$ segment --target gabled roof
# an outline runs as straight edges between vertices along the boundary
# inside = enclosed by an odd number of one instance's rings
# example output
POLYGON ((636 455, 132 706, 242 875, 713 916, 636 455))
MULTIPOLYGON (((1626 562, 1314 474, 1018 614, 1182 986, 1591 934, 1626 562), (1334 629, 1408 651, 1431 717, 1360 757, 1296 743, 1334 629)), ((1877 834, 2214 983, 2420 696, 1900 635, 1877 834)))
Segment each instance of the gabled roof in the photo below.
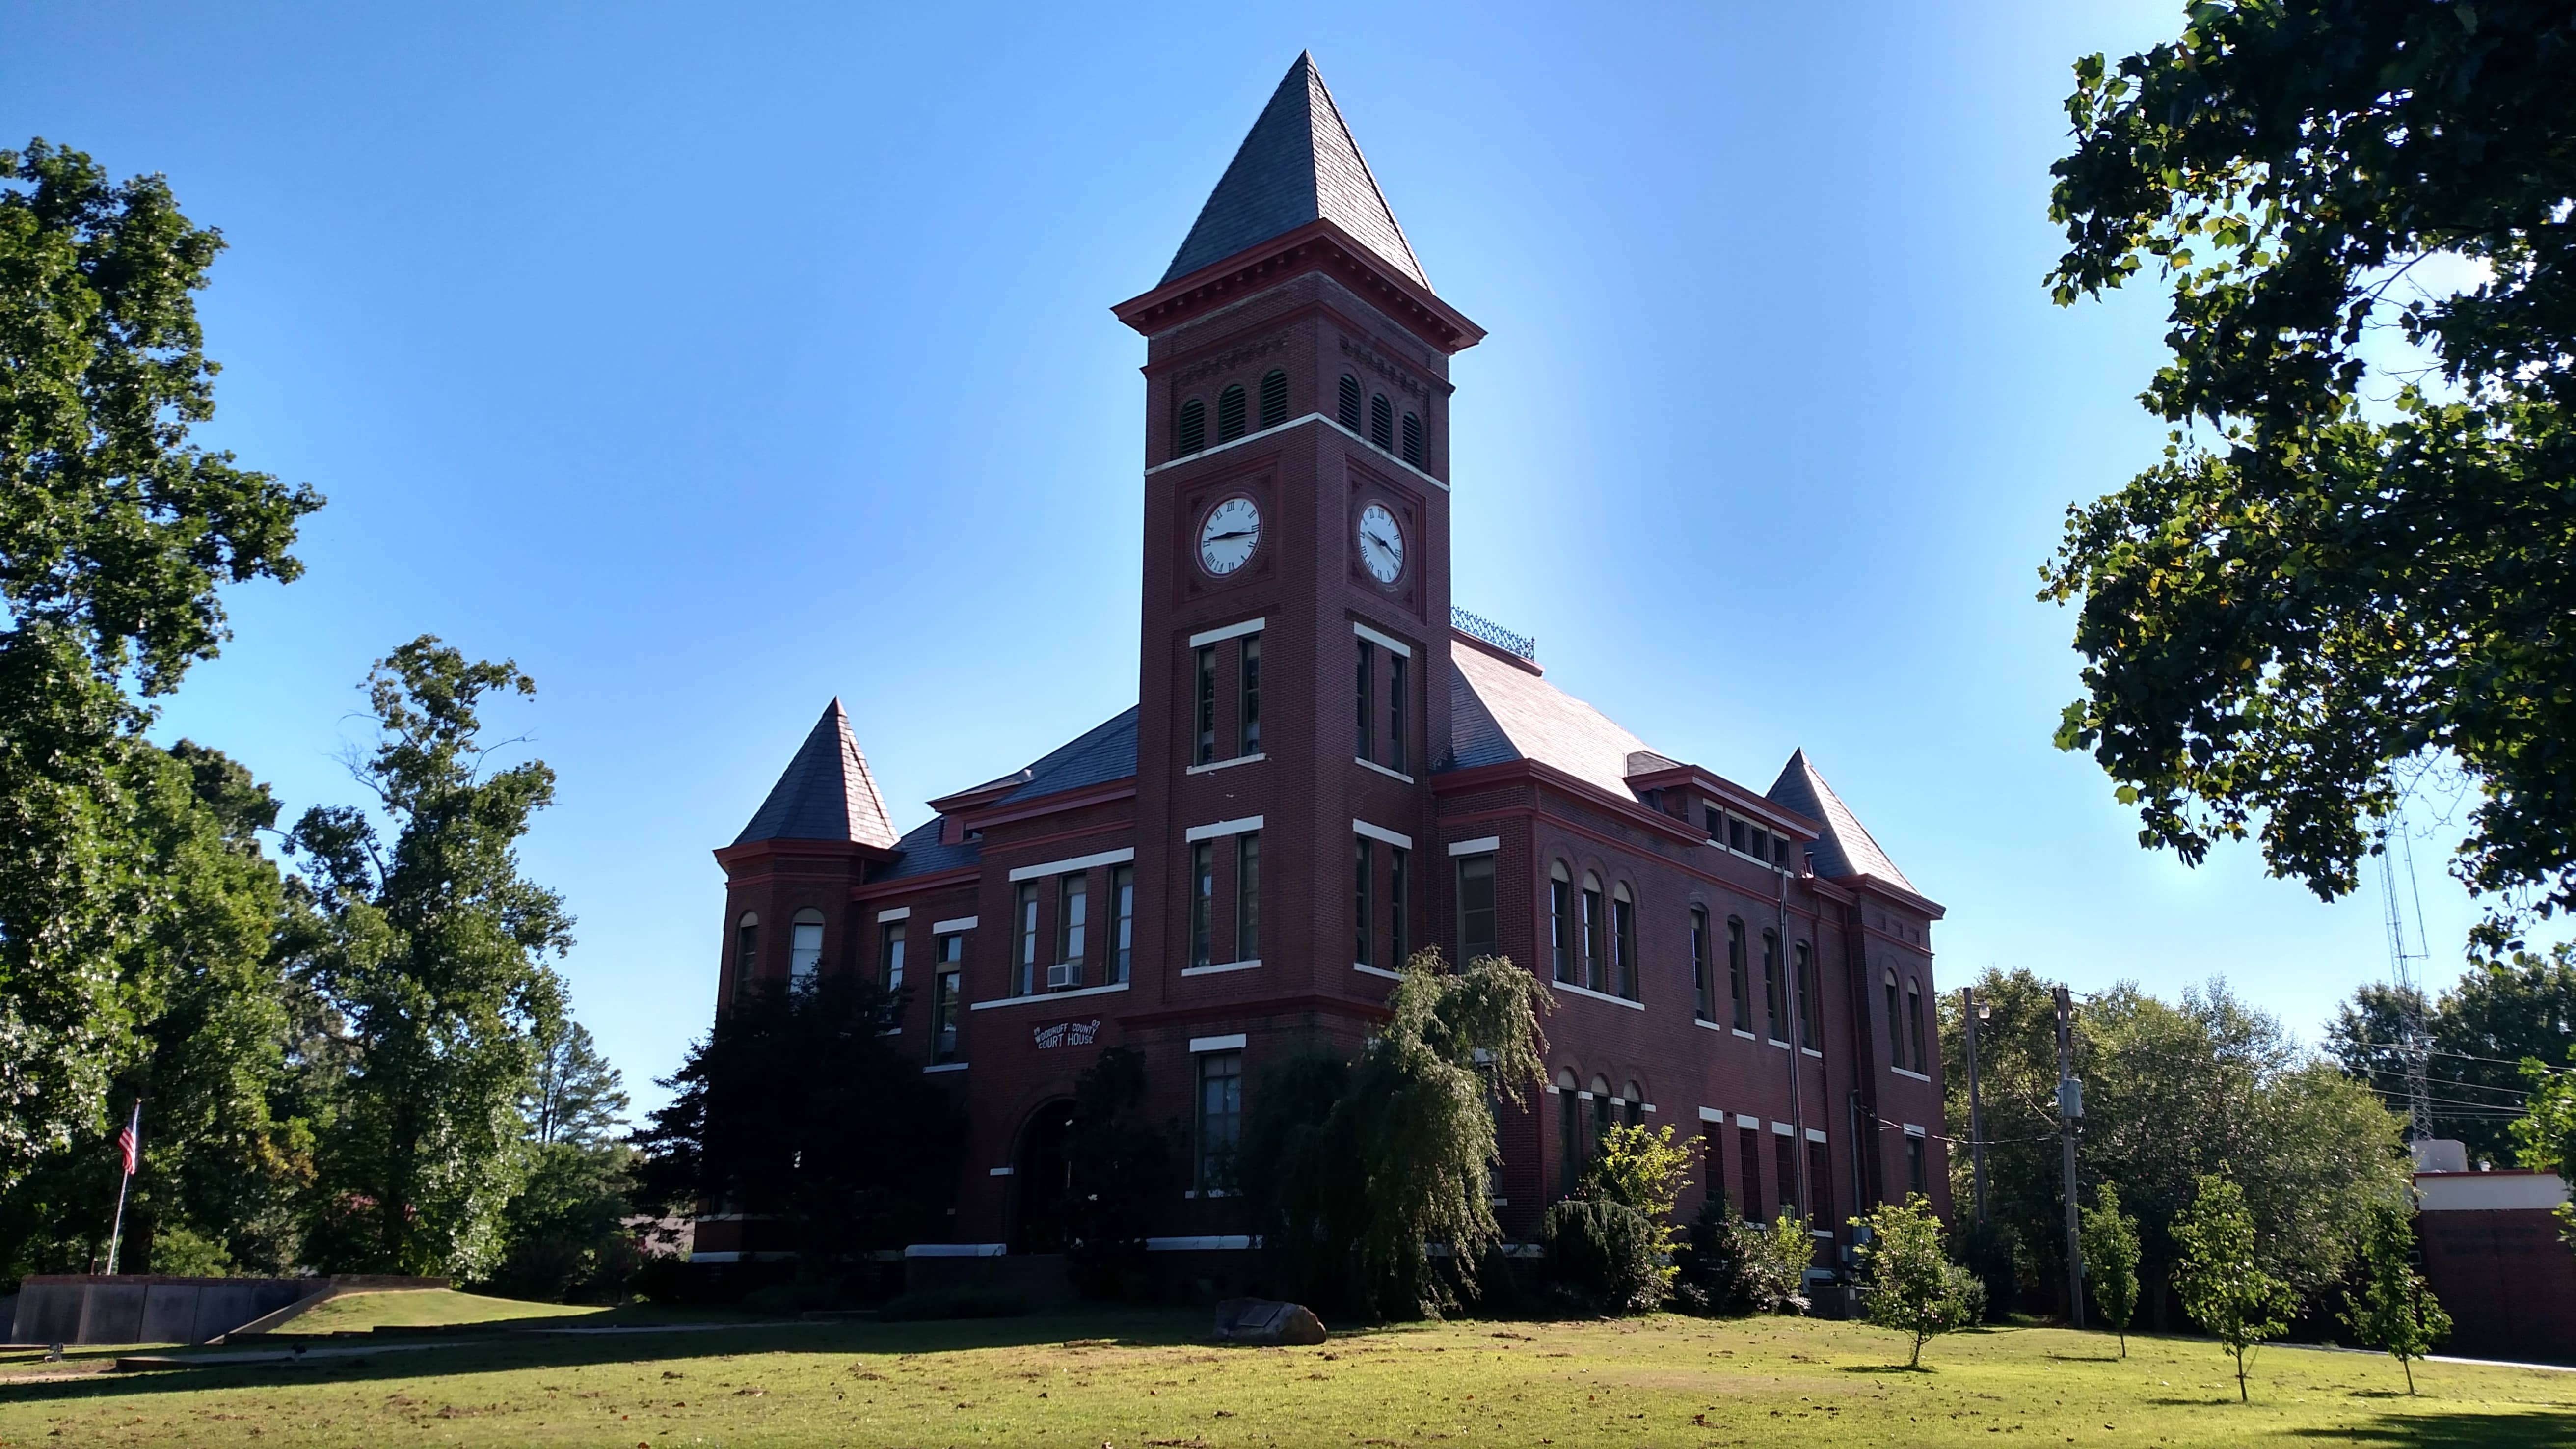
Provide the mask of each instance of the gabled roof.
POLYGON ((734 844, 771 840, 846 841, 882 849, 894 847, 897 838, 866 762, 853 737, 841 702, 834 698, 734 844))
POLYGON ((1794 752, 1767 794, 1770 799, 1821 822, 1824 830, 1814 846, 1816 873, 1828 877, 1869 876, 1914 894, 1921 894, 1887 856, 1857 818, 1800 750, 1794 752))
POLYGON ((1329 220, 1407 278, 1428 290, 1428 281, 1308 54, 1301 53, 1261 114, 1208 199, 1162 280, 1165 284, 1316 220, 1329 220))
MULTIPOLYGON (((1137 706, 1130 707, 1020 770, 947 798, 983 796, 977 807, 1031 799, 1132 777, 1137 771, 1137 706), (1014 787, 995 794, 1002 785, 1014 787)), ((944 839, 942 817, 935 816, 897 841, 898 860, 869 873, 871 882, 915 877, 975 864, 980 858, 980 845, 974 838, 948 844, 944 839)))
POLYGON ((1635 798, 1625 779, 1630 754, 1648 749, 1643 742, 1586 702, 1570 696, 1533 673, 1495 658, 1473 645, 1451 641, 1452 745, 1455 768, 1465 768, 1517 759, 1534 759, 1625 799, 1635 798))

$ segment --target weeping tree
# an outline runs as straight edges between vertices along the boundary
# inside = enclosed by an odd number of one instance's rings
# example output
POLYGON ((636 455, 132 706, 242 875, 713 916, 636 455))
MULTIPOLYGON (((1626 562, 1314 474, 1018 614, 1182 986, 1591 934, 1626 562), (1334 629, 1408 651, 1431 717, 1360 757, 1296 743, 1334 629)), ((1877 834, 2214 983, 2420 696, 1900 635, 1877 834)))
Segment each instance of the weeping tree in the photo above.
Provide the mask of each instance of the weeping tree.
POLYGON ((1388 999, 1389 1019, 1350 1063, 1319 1053, 1292 1061, 1266 1079, 1243 1147, 1243 1174, 1280 1272, 1306 1297, 1347 1303, 1378 1317, 1436 1316, 1477 1291, 1479 1260, 1502 1240, 1489 1200, 1489 1173, 1500 1162, 1494 1116, 1499 1104, 1525 1105, 1527 1086, 1541 1080, 1543 1042, 1536 1018, 1547 1002, 1534 977, 1504 957, 1480 957, 1454 970, 1435 947, 1411 957, 1388 999))

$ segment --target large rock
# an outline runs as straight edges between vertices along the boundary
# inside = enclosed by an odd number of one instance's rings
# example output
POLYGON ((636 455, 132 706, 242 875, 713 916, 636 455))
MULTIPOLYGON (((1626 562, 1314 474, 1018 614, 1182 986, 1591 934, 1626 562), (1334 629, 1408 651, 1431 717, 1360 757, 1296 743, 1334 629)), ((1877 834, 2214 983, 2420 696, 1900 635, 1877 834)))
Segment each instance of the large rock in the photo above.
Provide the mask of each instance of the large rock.
POLYGON ((1238 1298, 1221 1301, 1216 1310, 1215 1337, 1221 1343, 1309 1346, 1325 1343, 1329 1335, 1318 1317, 1309 1309, 1299 1304, 1250 1298, 1238 1298))

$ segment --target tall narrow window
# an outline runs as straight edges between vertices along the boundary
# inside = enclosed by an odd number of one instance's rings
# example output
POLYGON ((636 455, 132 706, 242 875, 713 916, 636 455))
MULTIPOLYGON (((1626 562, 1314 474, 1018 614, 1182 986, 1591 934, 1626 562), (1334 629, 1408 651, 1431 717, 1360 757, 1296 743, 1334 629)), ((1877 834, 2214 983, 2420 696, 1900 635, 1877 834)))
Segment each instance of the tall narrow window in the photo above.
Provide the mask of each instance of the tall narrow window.
POLYGON ((1201 841, 1191 845, 1190 926, 1190 963, 1194 966, 1210 965, 1214 879, 1212 842, 1201 841))
POLYGON ((1635 907, 1627 887, 1624 883, 1615 887, 1611 906, 1612 980, 1619 995, 1632 1000, 1639 999, 1640 990, 1635 931, 1635 907))
POLYGON ((1729 817, 1728 824, 1730 848, 1739 853, 1747 852, 1748 843, 1746 822, 1739 818, 1729 817))
POLYGON ((1082 985, 1082 965, 1085 959, 1088 905, 1087 872, 1074 872, 1059 877, 1056 963, 1063 971, 1050 973, 1050 986, 1072 987, 1082 985))
POLYGON ((1220 442, 1231 441, 1244 435, 1246 431, 1247 399, 1245 391, 1240 384, 1231 384, 1220 393, 1217 406, 1218 437, 1220 442))
POLYGON ((1373 857, 1373 842, 1368 836, 1355 837, 1355 893, 1354 897, 1355 963, 1374 966, 1372 904, 1374 866, 1373 857))
POLYGON ((1370 400, 1369 438, 1372 444, 1383 450, 1392 451, 1395 445, 1392 407, 1384 394, 1373 394, 1370 400))
POLYGON ((1606 972, 1606 927, 1603 896, 1598 878, 1587 874, 1580 897, 1579 948, 1582 954, 1581 984, 1594 991, 1607 991, 1609 987, 1606 972))
POLYGON ((933 1064, 949 1063, 957 1059, 962 976, 962 934, 950 934, 936 938, 935 947, 931 1053, 933 1064))
POLYGON ((793 987, 810 988, 818 976, 823 947, 824 920, 820 911, 809 908, 796 913, 792 926, 790 965, 790 982, 793 987))
POLYGON ((1807 1145, 1807 1172, 1806 1181, 1810 1221, 1827 1232, 1834 1232, 1840 1221, 1834 1214, 1831 1190, 1830 1162, 1826 1144, 1810 1139, 1807 1145))
POLYGON ((1778 937, 1773 931, 1765 930, 1762 935, 1763 971, 1768 1040, 1785 1045, 1789 1039, 1783 976, 1778 937))
POLYGON ((1399 969, 1405 964, 1409 948, 1408 929, 1408 852, 1404 848, 1391 846, 1388 901, 1389 929, 1389 965, 1399 969))
POLYGON ((880 929, 879 980, 884 989, 891 992, 900 988, 904 975, 906 948, 906 926, 903 921, 884 923, 880 929))
POLYGON ((1356 639, 1356 686, 1357 694, 1355 752, 1357 758, 1364 761, 1375 760, 1372 748, 1374 728, 1373 690, 1376 670, 1374 645, 1368 639, 1356 639))
POLYGON ((1195 654, 1195 739, 1193 764, 1206 764, 1214 759, 1216 702, 1216 652, 1213 644, 1197 648, 1195 654))
POLYGON ((1573 912, 1572 887, 1565 866, 1560 862, 1552 867, 1550 887, 1550 921, 1554 979, 1560 983, 1575 984, 1579 981, 1577 960, 1576 925, 1573 912))
POLYGON ((1725 1183, 1725 1130, 1722 1122, 1702 1122, 1701 1156, 1707 1172, 1707 1180, 1704 1186, 1704 1197, 1711 1202, 1731 1202, 1725 1183))
POLYGON ((1175 432, 1175 454, 1186 456, 1203 450, 1205 443, 1205 405, 1198 399, 1193 398, 1182 403, 1176 415, 1175 432))
POLYGON ((1356 435, 1363 425, 1361 385, 1355 377, 1345 373, 1339 380, 1337 404, 1338 422, 1356 435))
POLYGON ((1498 927, 1493 854, 1477 854, 1457 859, 1459 925, 1458 952, 1461 963, 1499 954, 1498 927))
POLYGON ((1622 1116, 1623 1124, 1630 1127, 1642 1127, 1644 1113, 1643 1088, 1632 1079, 1626 1086, 1622 1116))
POLYGON ((1196 1185, 1201 1192, 1225 1192, 1235 1185, 1236 1152, 1240 1141, 1242 1064, 1240 1051, 1206 1052, 1198 1055, 1197 1168, 1196 1185))
POLYGON ((1257 633, 1243 636, 1239 648, 1238 673, 1238 755, 1250 755, 1261 751, 1260 672, 1261 637, 1257 633))
POLYGON ((1905 1138, 1905 1152, 1908 1189, 1910 1194, 1923 1194, 1927 1192, 1926 1143, 1924 1136, 1908 1133, 1905 1138))
POLYGON ((1788 1134, 1774 1132, 1775 1172, 1781 1212, 1796 1212, 1799 1206, 1797 1149, 1795 1140, 1788 1134))
POLYGON ((1612 1094, 1606 1079, 1596 1077, 1593 1082, 1588 1144, 1589 1151, 1597 1155, 1608 1129, 1615 1124, 1612 1094))
POLYGON ((1012 995, 1025 996, 1035 994, 1041 947, 1039 931, 1039 896, 1036 882, 1023 882, 1017 887, 1016 908, 1019 935, 1017 968, 1012 995))
POLYGON ((1801 1048, 1814 1049, 1817 1045, 1815 1016, 1816 1006, 1812 971, 1813 965, 1809 943, 1802 941, 1795 944, 1793 956, 1798 1043, 1801 1048))
POLYGON ((1401 419, 1402 458, 1405 462, 1420 467, 1423 461, 1423 428, 1420 420, 1414 413, 1406 412, 1401 419))
POLYGON ((1906 1062, 1898 979, 1893 969, 1884 974, 1884 989, 1886 1009, 1886 1029, 1892 1067, 1903 1070, 1906 1062))
POLYGON ((1740 919, 1730 918, 1727 924, 1727 945, 1733 1029, 1750 1033, 1751 1028, 1746 935, 1746 927, 1740 919))
POLYGON ((1739 1127, 1739 1159, 1743 1190, 1741 1210, 1745 1220, 1756 1222, 1767 1221, 1771 1215, 1765 1209, 1761 1178, 1760 1131, 1753 1127, 1739 1127))
POLYGON ((1288 379, 1285 371, 1273 370, 1261 379, 1259 387, 1259 411, 1258 426, 1263 429, 1279 426, 1287 420, 1288 406, 1288 379))
POLYGON ((1558 1096, 1560 1104, 1558 1115, 1560 1174, 1560 1195, 1572 1196, 1580 1186, 1583 1157, 1580 1130, 1580 1102, 1572 1075, 1561 1073, 1558 1096))
POLYGON ((756 972, 758 949, 759 921, 756 913, 745 913, 738 921, 735 939, 735 967, 737 992, 748 988, 756 972))
POLYGON ((1260 959, 1259 936, 1259 918, 1260 838, 1258 832, 1247 832, 1236 837, 1236 961, 1253 961, 1260 959))
POLYGON ((1128 864, 1113 868, 1110 879, 1113 915, 1113 925, 1106 984, 1120 984, 1129 981, 1132 964, 1135 901, 1134 868, 1128 864))
POLYGON ((1909 977, 1907 983, 1908 1030, 1912 1068, 1919 1073, 1928 1073, 1922 996, 1918 979, 1909 977))
POLYGON ((1387 710, 1388 735, 1384 764, 1400 773, 1407 768, 1406 760, 1408 677, 1408 657, 1390 653, 1387 710))
POLYGON ((1708 918, 1705 909, 1694 908, 1690 914, 1691 944, 1694 984, 1694 1010, 1696 1020, 1711 1022, 1715 1021, 1708 918))

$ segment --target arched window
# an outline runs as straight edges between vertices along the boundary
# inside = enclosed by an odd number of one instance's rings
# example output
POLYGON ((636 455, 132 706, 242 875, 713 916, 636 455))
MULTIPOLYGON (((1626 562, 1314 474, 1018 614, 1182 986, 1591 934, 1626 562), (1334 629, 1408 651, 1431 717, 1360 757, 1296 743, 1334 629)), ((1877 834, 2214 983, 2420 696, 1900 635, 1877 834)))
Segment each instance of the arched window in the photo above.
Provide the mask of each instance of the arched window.
POLYGON ((1392 408, 1387 398, 1382 393, 1371 396, 1370 405, 1369 438, 1374 445, 1384 450, 1392 451, 1394 447, 1394 429, 1392 408))
POLYGON ((1590 1142, 1591 1151, 1597 1153, 1603 1137, 1609 1128, 1615 1124, 1612 1093, 1606 1078, 1597 1076, 1593 1079, 1590 1142))
POLYGON ((1907 983, 1908 1028, 1913 1068, 1916 1072, 1928 1073, 1922 998, 1919 981, 1909 976, 1907 983))
POLYGON ((1624 1114, 1625 1124, 1632 1127, 1643 1126, 1643 1088, 1632 1078, 1626 1085, 1624 1114))
POLYGON ((811 987, 818 973, 823 948, 824 916, 818 909, 806 908, 798 912, 793 919, 790 958, 790 984, 796 987, 811 987))
POLYGON ((1884 973, 1884 987, 1886 1006, 1886 1028, 1889 1044, 1891 1066, 1904 1070, 1906 1062, 1898 978, 1895 970, 1889 969, 1884 973))
POLYGON ((1779 939, 1775 932, 1765 929, 1762 935, 1764 984, 1768 1039, 1776 1043, 1786 1044, 1788 1037, 1785 994, 1779 939))
POLYGON ((1639 999, 1638 963, 1636 954, 1635 907, 1628 887, 1622 882, 1615 886, 1611 906, 1612 975, 1618 994, 1632 1000, 1639 999))
POLYGON ((1419 417, 1408 411, 1401 418, 1402 459, 1418 467, 1423 463, 1423 430, 1419 417))
POLYGON ((1338 421, 1355 434, 1362 428, 1362 390, 1357 378, 1345 373, 1339 380, 1338 393, 1338 421))
POLYGON ((1285 371, 1273 370, 1260 380, 1258 401, 1259 411, 1258 427, 1265 429, 1281 425, 1287 420, 1288 402, 1288 379, 1285 371))
POLYGON ((1598 876, 1588 873, 1583 882, 1580 903, 1580 949, 1582 953, 1581 984, 1594 991, 1608 991, 1606 925, 1602 887, 1598 876))
POLYGON ((1176 415, 1175 430, 1175 454, 1185 456, 1203 450, 1205 443, 1205 409, 1201 400, 1193 398, 1182 403, 1176 415))
POLYGON ((1570 876, 1564 863, 1560 861, 1552 864, 1550 887, 1550 923, 1554 980, 1569 984, 1578 983, 1576 939, 1570 876))
POLYGON ((1580 1101, 1578 1095, 1578 1080, 1570 1069, 1560 1069, 1558 1074, 1560 1186, 1561 1195, 1571 1196, 1579 1188, 1582 1153, 1580 1101))
POLYGON ((1218 440, 1222 442, 1231 441, 1244 435, 1246 431, 1247 401, 1245 390, 1240 384, 1230 384, 1220 394, 1217 405, 1218 440))
POLYGON ((759 918, 756 912, 746 912, 738 920, 735 939, 735 970, 738 991, 748 986, 756 971, 758 947, 759 918))

